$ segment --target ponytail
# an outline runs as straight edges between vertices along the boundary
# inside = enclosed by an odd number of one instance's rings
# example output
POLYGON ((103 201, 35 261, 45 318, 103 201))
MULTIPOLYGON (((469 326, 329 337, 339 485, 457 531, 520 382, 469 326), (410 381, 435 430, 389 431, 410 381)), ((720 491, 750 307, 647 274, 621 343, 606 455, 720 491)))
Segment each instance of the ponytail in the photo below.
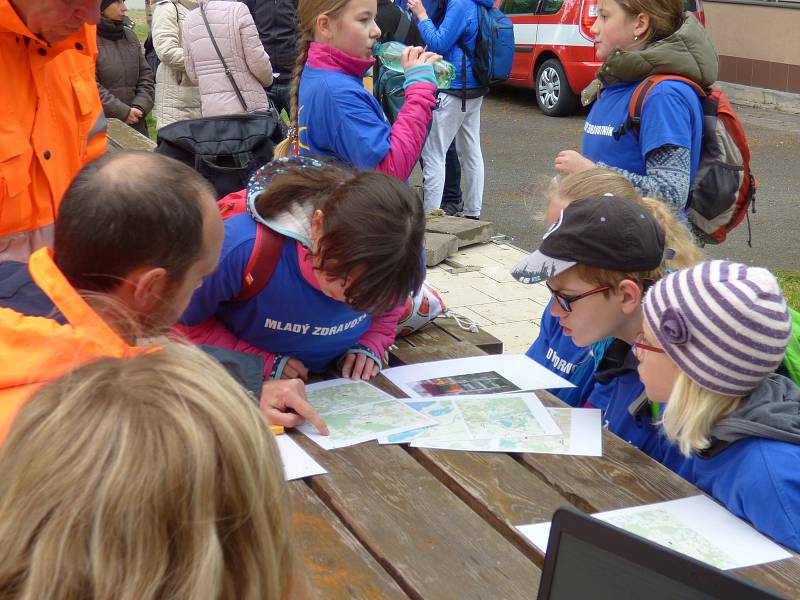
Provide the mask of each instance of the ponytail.
POLYGON ((298 39, 298 53, 293 73, 290 92, 289 132, 287 138, 278 144, 274 151, 273 158, 281 158, 289 156, 292 151, 292 145, 294 144, 296 154, 299 154, 300 145, 299 134, 299 109, 298 105, 300 81, 301 77, 308 55, 308 53, 312 38, 306 34, 302 34, 298 39))
POLYGON ((350 0, 298 0, 297 9, 298 54, 294 68, 290 94, 289 134, 286 139, 277 145, 274 151, 274 158, 281 158, 289 156, 292 152, 292 144, 294 144, 294 154, 300 154, 299 108, 298 104, 299 96, 300 79, 308 57, 309 48, 315 36, 317 18, 322 15, 328 15, 333 18, 337 17, 340 11, 348 4, 350 0))

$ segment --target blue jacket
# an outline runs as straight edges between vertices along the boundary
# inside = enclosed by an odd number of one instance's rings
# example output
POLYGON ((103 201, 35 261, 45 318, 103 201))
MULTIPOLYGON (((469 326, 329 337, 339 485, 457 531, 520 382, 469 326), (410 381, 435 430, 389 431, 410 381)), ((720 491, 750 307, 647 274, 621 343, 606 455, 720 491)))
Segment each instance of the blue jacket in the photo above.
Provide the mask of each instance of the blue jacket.
POLYGON ((419 22, 419 30, 429 50, 441 54, 443 58, 454 65, 456 69, 456 75, 451 84, 451 89, 475 89, 483 87, 475 79, 470 58, 466 57, 466 70, 462 61, 464 54, 459 45, 459 40, 463 41, 470 53, 474 53, 476 38, 479 24, 478 17, 478 3, 490 9, 493 5, 491 0, 447 0, 443 19, 439 12, 439 0, 422 0, 429 18, 419 22), (462 74, 466 74, 466 86, 462 74))
POLYGON ((552 316, 550 308, 553 303, 552 299, 542 315, 540 328, 538 337, 525 354, 532 359, 576 386, 572 388, 563 388, 548 390, 553 394, 569 405, 575 407, 582 406, 582 397, 586 392, 586 387, 593 385, 593 379, 595 364, 591 356, 591 347, 577 347, 569 336, 565 335, 557 317, 552 316))
POLYGON ((651 404, 644 395, 644 387, 639 378, 637 370, 638 362, 629 345, 621 340, 615 339, 607 347, 604 352, 594 349, 596 368, 593 385, 586 388, 583 404, 603 410, 603 424, 613 433, 672 470, 677 470, 686 460, 667 439, 651 412, 651 404))
POLYGON ((188 307, 181 319, 181 324, 193 326, 215 316, 239 339, 259 349, 286 357, 295 357, 313 372, 322 372, 346 352, 355 346, 373 321, 368 314, 354 311, 348 304, 330 298, 307 282, 299 266, 297 243, 310 245, 303 234, 274 223, 273 228, 287 236, 280 258, 268 283, 254 298, 241 302, 228 302, 240 291, 242 278, 253 249, 258 223, 247 213, 234 216, 224 221, 225 235, 219 265, 215 272, 205 278, 201 287, 196 290, 188 307))
POLYGON ((795 551, 800 553, 800 389, 787 378, 772 373, 735 411, 712 428, 710 448, 687 459, 679 470, 679 474, 724 504, 731 512, 748 521, 761 532, 795 551))

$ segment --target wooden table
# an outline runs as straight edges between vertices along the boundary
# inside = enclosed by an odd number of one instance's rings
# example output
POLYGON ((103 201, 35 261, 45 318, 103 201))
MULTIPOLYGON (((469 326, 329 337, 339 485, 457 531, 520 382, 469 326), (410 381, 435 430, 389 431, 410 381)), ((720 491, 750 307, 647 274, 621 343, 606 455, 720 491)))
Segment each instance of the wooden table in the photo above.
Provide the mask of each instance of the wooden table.
MULTIPOLYGON (((515 529, 516 525, 550 520, 555 509, 568 503, 590 513, 686 497, 702 492, 611 433, 603 433, 603 457, 580 457, 538 454, 475 453, 411 448, 397 445, 381 446, 374 442, 326 452, 300 434, 291 433, 295 440, 328 470, 329 474, 289 483, 294 505, 293 527, 302 571, 306 572, 319 599, 397 598, 455 599, 535 599, 544 555, 515 529)), ((437 351, 418 337, 401 343, 394 360, 404 362, 480 354, 482 350, 462 339, 448 339, 439 331, 423 330, 436 339, 437 351)), ((796 554, 792 559, 733 571, 792 598, 800 598, 800 559, 796 554)), ((382 376, 373 383, 399 397, 403 394, 382 376)), ((548 406, 563 406, 559 400, 545 391, 538 395, 548 406)))

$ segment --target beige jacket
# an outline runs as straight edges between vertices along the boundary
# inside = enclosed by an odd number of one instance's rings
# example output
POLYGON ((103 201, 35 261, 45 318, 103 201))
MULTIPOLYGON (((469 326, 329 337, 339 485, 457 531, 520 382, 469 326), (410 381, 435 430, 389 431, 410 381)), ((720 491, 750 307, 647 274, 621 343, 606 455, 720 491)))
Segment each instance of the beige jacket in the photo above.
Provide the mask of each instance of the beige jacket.
POLYGON ((189 12, 198 6, 196 0, 162 0, 154 4, 152 23, 152 35, 154 48, 161 62, 157 71, 155 101, 153 112, 157 129, 178 121, 200 117, 200 101, 198 88, 187 75, 185 68, 181 29, 189 12))
POLYGON ((184 24, 182 41, 186 71, 189 77, 199 85, 202 114, 206 117, 267 110, 268 106, 267 96, 264 88, 272 84, 272 68, 247 5, 238 1, 224 0, 200 0, 219 50, 244 99, 246 110, 239 100, 210 38, 199 7, 192 11, 184 24))

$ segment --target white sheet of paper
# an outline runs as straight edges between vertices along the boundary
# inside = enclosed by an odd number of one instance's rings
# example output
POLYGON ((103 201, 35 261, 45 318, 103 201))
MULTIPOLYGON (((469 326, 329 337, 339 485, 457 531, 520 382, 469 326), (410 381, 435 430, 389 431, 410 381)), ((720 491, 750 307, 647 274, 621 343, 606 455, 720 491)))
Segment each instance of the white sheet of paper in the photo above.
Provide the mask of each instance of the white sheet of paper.
POLYGON ((327 471, 306 452, 289 436, 285 434, 275 436, 284 469, 285 477, 287 481, 327 473, 327 471))
POLYGON ((380 437, 378 441, 383 444, 412 442, 426 448, 428 442, 447 444, 452 441, 477 440, 520 440, 547 437, 557 437, 561 435, 561 430, 547 409, 534 393, 507 393, 501 394, 466 396, 455 396, 406 401, 407 405, 425 415, 436 420, 437 424, 427 428, 380 437))
MULTIPOLYGON (((450 440, 450 441, 430 439, 424 434, 418 439, 411 440, 411 447, 417 447, 450 450, 556 454, 590 456, 602 456, 602 431, 600 409, 547 408, 549 412, 562 432, 560 435, 553 435, 515 439, 450 440)), ((428 431, 434 435, 435 426, 428 431)))
POLYGON ((296 428, 326 450, 350 446, 379 438, 378 437, 434 425, 436 421, 416 411, 405 404, 366 382, 340 378, 308 385, 306 389, 308 400, 318 411, 328 426, 331 435, 326 436, 320 435, 312 424, 307 422, 296 428))
POLYGON ((382 373, 391 381, 412 398, 504 393, 570 387, 575 386, 525 355, 502 354, 435 361, 385 369, 382 373))
MULTIPOLYGON (((721 569, 735 569, 790 558, 792 556, 771 540, 706 496, 699 495, 677 500, 598 513, 592 516, 721 569)), ((518 526, 519 530, 542 551, 546 551, 551 523, 538 524, 518 526)))

